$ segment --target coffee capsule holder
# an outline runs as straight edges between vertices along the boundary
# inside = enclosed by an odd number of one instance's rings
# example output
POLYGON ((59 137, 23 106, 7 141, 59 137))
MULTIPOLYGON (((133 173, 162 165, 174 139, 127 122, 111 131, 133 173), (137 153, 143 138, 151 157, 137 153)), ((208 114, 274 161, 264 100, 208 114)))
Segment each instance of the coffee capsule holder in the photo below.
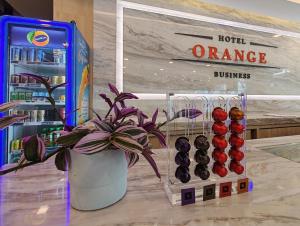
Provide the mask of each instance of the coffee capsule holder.
POLYGON ((168 172, 164 186, 168 197, 172 205, 185 205, 197 202, 203 203, 207 200, 229 196, 246 192, 252 189, 252 182, 247 178, 246 169, 246 144, 237 143, 246 139, 246 94, 237 92, 219 93, 190 93, 182 92, 180 93, 167 93, 167 111, 169 119, 176 118, 168 124, 167 128, 168 160, 168 172), (224 125, 228 128, 228 132, 220 139, 215 139, 215 145, 224 145, 224 139, 228 142, 228 146, 222 150, 225 154, 218 155, 214 154, 215 160, 212 155, 215 148, 212 143, 212 140, 215 135, 212 127, 217 117, 213 118, 212 114, 215 108, 222 108, 229 116, 215 127, 224 134, 224 125), (235 123, 234 131, 239 131, 239 134, 230 139, 232 143, 236 142, 240 147, 230 153, 233 158, 237 156, 238 161, 231 159, 229 152, 232 147, 229 141, 231 135, 230 126, 231 122, 235 123), (202 113, 199 117, 193 118, 194 109, 200 110, 202 113), (236 120, 231 120, 229 113, 231 109, 238 110, 231 116, 236 120), (223 161, 227 155, 227 160, 224 164, 216 163, 215 159, 223 161), (206 147, 205 136, 210 145, 207 151, 205 152, 206 147), (207 155, 211 161, 208 162, 207 155), (196 137, 198 142, 195 144, 196 137))

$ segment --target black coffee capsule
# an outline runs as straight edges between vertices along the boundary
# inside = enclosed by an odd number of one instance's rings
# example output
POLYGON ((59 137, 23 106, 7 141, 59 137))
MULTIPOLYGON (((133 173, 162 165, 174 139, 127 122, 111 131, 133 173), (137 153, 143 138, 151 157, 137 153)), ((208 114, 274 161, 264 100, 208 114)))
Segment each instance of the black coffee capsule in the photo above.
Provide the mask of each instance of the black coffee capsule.
POLYGON ((189 168, 185 166, 180 166, 176 169, 175 176, 175 177, 181 181, 182 183, 186 183, 190 181, 191 177, 189 173, 189 168))
POLYGON ((208 141, 206 136, 202 135, 200 135, 196 137, 194 142, 194 146, 199 150, 207 151, 209 149, 210 145, 208 141))
POLYGON ((196 176, 200 177, 203 180, 207 180, 210 176, 210 172, 208 170, 207 166, 205 165, 198 164, 196 167, 194 172, 196 176))
POLYGON ((177 139, 175 143, 175 148, 179 151, 185 152, 189 152, 189 151, 191 147, 191 145, 189 143, 189 139, 185 137, 181 137, 177 138, 177 139))
POLYGON ((188 153, 184 152, 178 152, 175 157, 175 163, 178 165, 188 166, 187 167, 190 165, 190 161, 188 153))
POLYGON ((197 150, 195 154, 194 158, 196 162, 202 165, 207 165, 210 161, 210 159, 208 155, 207 156, 207 152, 201 150, 197 150))

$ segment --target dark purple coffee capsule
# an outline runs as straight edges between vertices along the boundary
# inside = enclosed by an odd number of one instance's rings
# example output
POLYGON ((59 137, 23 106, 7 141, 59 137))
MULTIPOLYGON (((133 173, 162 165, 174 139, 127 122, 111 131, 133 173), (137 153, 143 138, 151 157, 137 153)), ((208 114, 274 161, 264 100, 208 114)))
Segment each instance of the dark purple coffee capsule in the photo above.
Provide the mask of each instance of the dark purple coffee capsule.
POLYGON ((205 165, 198 164, 196 167, 194 172, 196 176, 200 177, 203 180, 207 180, 210 176, 210 172, 208 170, 207 166, 205 165))
POLYGON ((178 152, 175 157, 175 163, 178 165, 188 166, 187 167, 190 165, 190 161, 188 153, 184 152, 178 152))
POLYGON ((185 166, 180 166, 176 169, 175 176, 175 177, 181 181, 182 183, 186 183, 190 181, 191 177, 189 173, 189 168, 185 166))
POLYGON ((202 165, 207 165, 210 161, 210 159, 206 152, 207 151, 197 150, 195 154, 194 158, 196 162, 202 165))
POLYGON ((181 137, 177 138, 177 139, 175 143, 175 147, 178 151, 185 152, 189 152, 189 151, 191 147, 191 144, 190 146, 188 138, 184 137, 181 137))
POLYGON ((210 145, 208 141, 206 136, 202 135, 200 135, 196 137, 194 142, 194 146, 199 150, 207 151, 209 149, 210 145))

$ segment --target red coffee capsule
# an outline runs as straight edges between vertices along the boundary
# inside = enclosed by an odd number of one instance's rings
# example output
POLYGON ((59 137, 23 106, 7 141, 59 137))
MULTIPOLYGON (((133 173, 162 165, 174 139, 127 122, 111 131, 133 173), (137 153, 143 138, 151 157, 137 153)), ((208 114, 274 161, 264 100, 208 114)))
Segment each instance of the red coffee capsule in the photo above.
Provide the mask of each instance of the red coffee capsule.
POLYGON ((229 152, 229 157, 230 155, 231 159, 238 161, 241 161, 244 157, 244 153, 241 151, 235 148, 231 148, 229 152))
POLYGON ((244 171, 244 167, 245 166, 241 165, 241 163, 234 160, 233 160, 230 162, 229 169, 237 174, 242 174, 244 171))
POLYGON ((229 141, 230 145, 235 147, 238 148, 242 147, 244 144, 244 139, 235 134, 232 134, 229 139, 229 141))
POLYGON ((230 129, 231 133, 234 133, 239 134, 243 133, 245 128, 244 125, 241 124, 235 121, 232 121, 230 125, 230 129))
POLYGON ((238 107, 233 107, 229 112, 229 118, 232 120, 237 120, 235 121, 242 120, 244 117, 244 112, 237 108, 238 107))
POLYGON ((219 149, 215 149, 212 154, 213 159, 218 162, 218 163, 223 164, 227 161, 228 158, 225 152, 219 149))
POLYGON ((228 130, 226 126, 223 122, 215 122, 212 127, 212 129, 214 133, 214 134, 219 135, 225 135, 228 131, 228 130))
POLYGON ((221 177, 225 177, 227 175, 228 171, 225 167, 225 165, 223 164, 221 164, 217 162, 215 162, 213 166, 213 169, 212 170, 214 174, 217 174, 221 177))
POLYGON ((224 136, 221 136, 217 135, 213 137, 212 142, 213 146, 222 150, 223 150, 228 146, 228 142, 226 140, 224 136))
POLYGON ((225 112, 222 108, 218 107, 214 109, 212 113, 212 116, 215 121, 224 121, 226 120, 228 116, 227 112, 225 112))

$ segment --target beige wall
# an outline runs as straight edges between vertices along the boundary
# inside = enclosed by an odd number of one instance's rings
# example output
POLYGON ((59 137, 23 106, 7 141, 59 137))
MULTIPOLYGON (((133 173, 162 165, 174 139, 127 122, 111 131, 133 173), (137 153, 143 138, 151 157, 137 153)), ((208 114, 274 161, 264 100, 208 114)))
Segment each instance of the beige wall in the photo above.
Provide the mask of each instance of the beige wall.
POLYGON ((54 20, 65 21, 69 21, 67 22, 74 20, 76 23, 79 29, 87 41, 91 49, 93 46, 93 0, 53 0, 53 18, 54 20))
MULTIPOLYGON (((91 79, 90 84, 93 84, 93 33, 94 13, 94 9, 93 0, 53 0, 53 19, 60 21, 76 21, 77 26, 88 43, 90 48, 90 65, 91 63, 90 71, 91 79)), ((93 105, 93 85, 91 85, 91 105, 93 105)))

